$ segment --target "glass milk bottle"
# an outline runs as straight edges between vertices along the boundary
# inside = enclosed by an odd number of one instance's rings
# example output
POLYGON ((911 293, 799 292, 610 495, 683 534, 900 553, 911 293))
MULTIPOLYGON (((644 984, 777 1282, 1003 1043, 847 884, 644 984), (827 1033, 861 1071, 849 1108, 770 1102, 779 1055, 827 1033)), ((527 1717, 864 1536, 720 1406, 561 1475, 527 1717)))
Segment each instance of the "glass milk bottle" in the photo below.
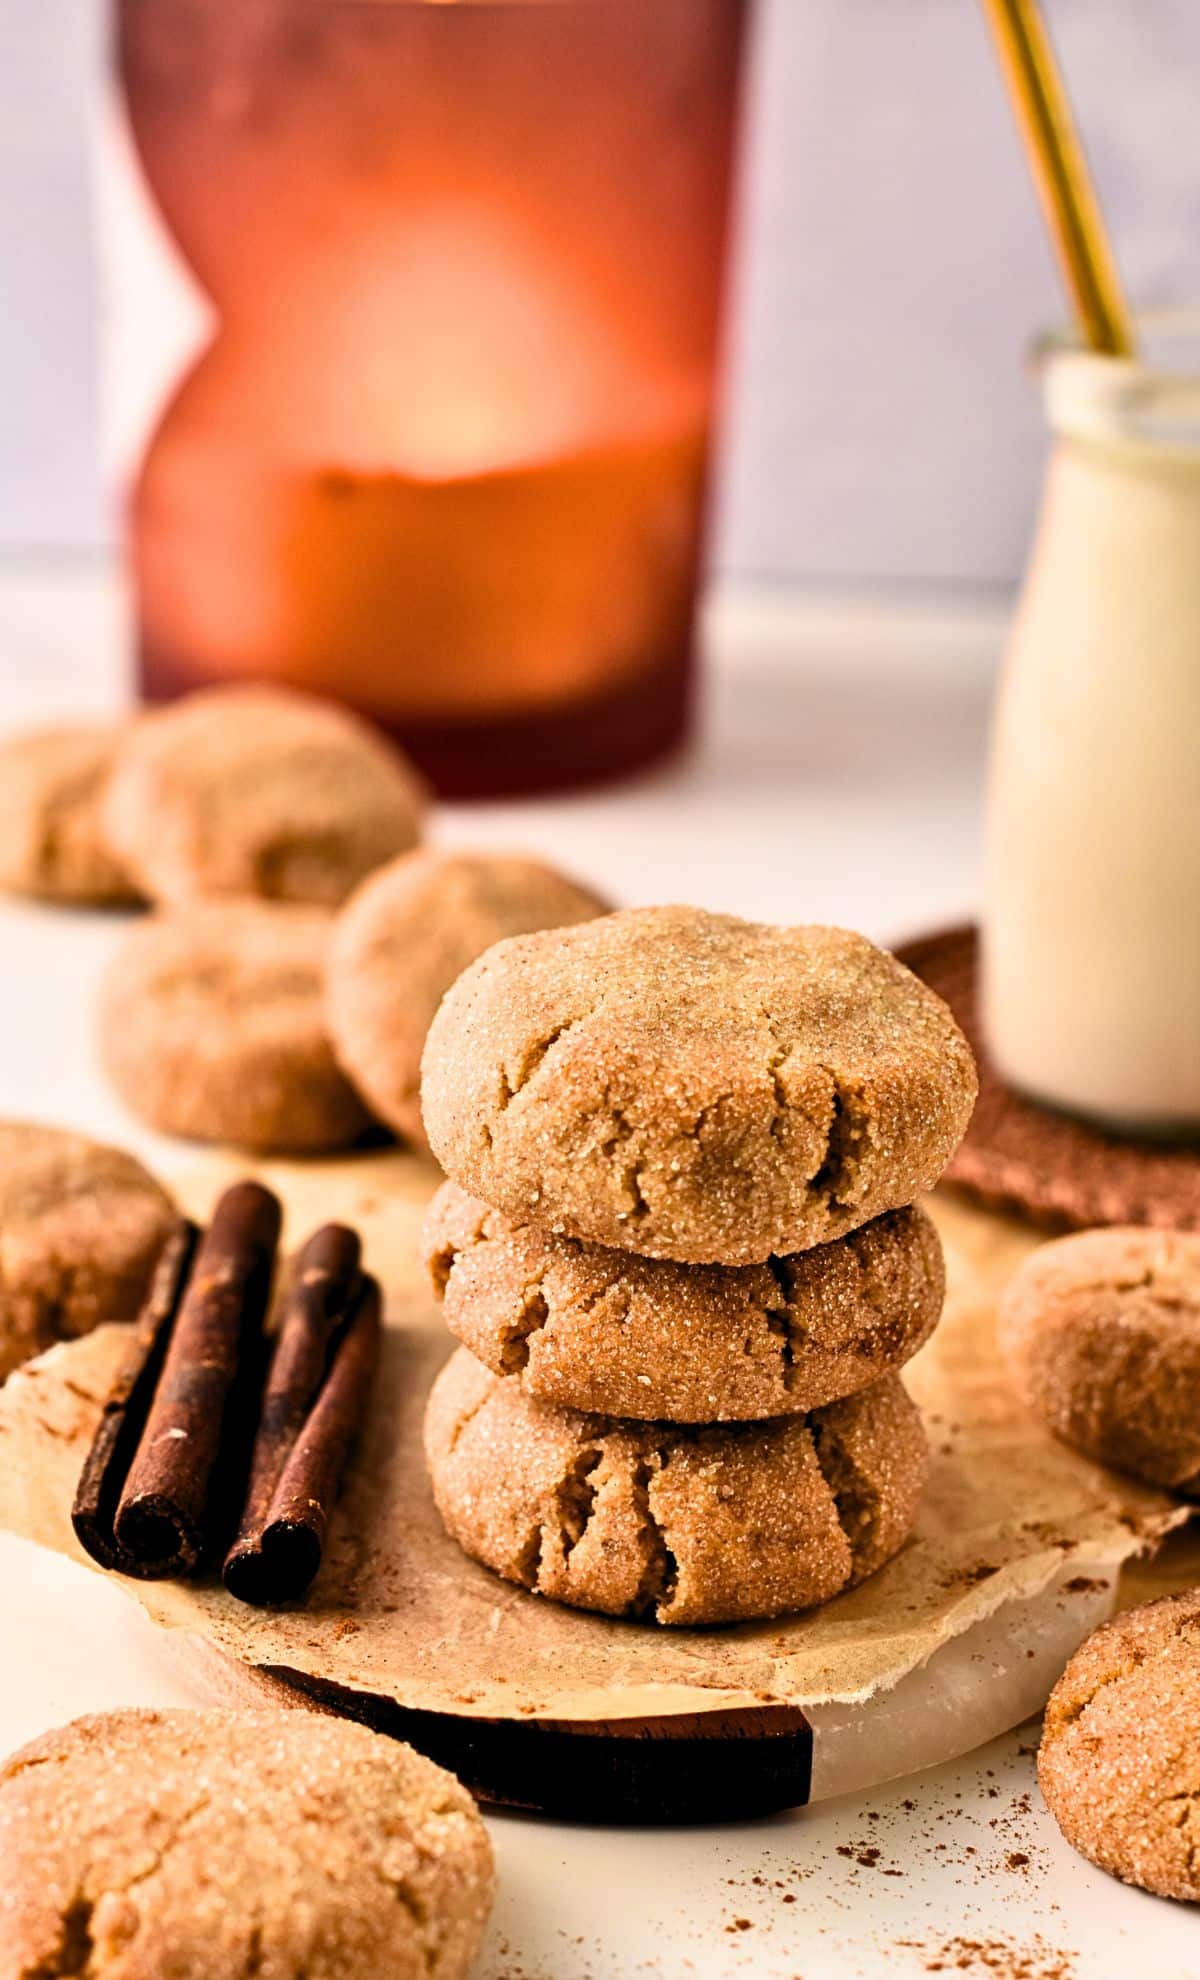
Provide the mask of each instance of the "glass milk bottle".
POLYGON ((997 1067, 1011 1084, 1034 1098, 1124 1131, 1183 1136, 1200 1133, 1200 314, 1141 325, 1141 361, 1130 362, 1062 348, 1050 353, 1045 372, 1046 409, 1054 441, 1039 526, 999 688, 991 758, 983 967, 983 1013, 987 1040, 997 1067))

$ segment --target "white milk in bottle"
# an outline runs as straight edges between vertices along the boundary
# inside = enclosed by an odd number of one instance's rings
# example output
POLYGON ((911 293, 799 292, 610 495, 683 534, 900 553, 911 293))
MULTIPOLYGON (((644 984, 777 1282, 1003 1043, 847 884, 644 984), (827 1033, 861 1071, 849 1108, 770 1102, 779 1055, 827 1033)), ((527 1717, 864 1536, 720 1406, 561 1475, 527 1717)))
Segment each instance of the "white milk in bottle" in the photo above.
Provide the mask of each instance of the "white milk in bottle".
POLYGON ((982 1011, 990 1052, 1005 1079, 1031 1096, 1123 1131, 1200 1135, 1200 315, 1143 324, 1140 343, 1150 360, 1130 362, 1061 348, 1046 361, 1046 406, 1054 440, 1039 527, 1003 670, 991 745, 982 1011))

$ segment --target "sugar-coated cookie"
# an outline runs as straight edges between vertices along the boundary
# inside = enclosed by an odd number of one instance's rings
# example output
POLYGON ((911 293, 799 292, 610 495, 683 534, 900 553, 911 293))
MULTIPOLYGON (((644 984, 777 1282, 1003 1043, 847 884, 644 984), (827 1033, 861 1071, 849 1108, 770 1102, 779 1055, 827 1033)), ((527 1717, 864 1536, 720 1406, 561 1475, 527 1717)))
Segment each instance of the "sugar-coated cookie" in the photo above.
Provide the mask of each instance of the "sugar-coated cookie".
POLYGON ((132 929, 115 955, 102 985, 98 1038, 103 1064, 119 1093, 135 1113, 162 1132, 262 1151, 318 1151, 348 1146, 369 1124, 366 1110, 334 1059, 324 1022, 324 969, 332 918, 322 909, 253 901, 200 902, 147 918, 132 929))
POLYGON ((462 1980, 472 1966, 490 1907, 494 1880, 489 1839, 469 1794, 453 1777, 406 1746, 349 1722, 304 1711, 247 1712, 130 1709, 82 1718, 33 1742, 0 1766, 0 1973, 4 1980, 32 1980, 32 1975, 119 1975, 121 1980, 235 1980, 303 1974, 310 1980, 462 1980))
POLYGON ((434 1383, 426 1415, 426 1451, 435 1500, 447 1530, 466 1552, 508 1580, 568 1605, 668 1624, 728 1623, 791 1613, 829 1599, 880 1567, 897 1552, 913 1528, 926 1468, 926 1442, 918 1413, 895 1376, 806 1417, 700 1428, 637 1423, 554 1408, 530 1397, 516 1379, 497 1377, 460 1347, 434 1383))
POLYGON ((423 1233, 423 1252, 450 1331, 495 1373, 515 1376, 529 1395, 564 1407, 618 1416, 700 1423, 757 1419, 802 1413, 859 1390, 903 1365, 929 1337, 945 1295, 941 1243, 927 1215, 914 1208, 887 1213, 847 1237, 791 1257, 745 1267, 688 1266, 579 1242, 512 1222, 447 1182, 433 1199, 423 1233))
POLYGON ((118 744, 125 732, 117 727, 98 724, 62 724, 13 735, 0 742, 0 889, 39 898, 82 905, 126 905, 137 899, 137 890, 126 868, 109 847, 102 826, 102 805, 118 744))
POLYGON ((1186 1496, 1200 1496, 1200 1235, 1131 1227, 1114 1227, 1074 1234, 1041 1247, 1026 1260, 1009 1285, 998 1314, 999 1339, 1015 1381, 1026 1402, 1062 1440, 1100 1462, 1186 1496))
POLYGON ((1048 1806, 1070 1844, 1111 1875, 1165 1897, 1200 1903, 1200 1589, 1128 1610, 1097 1630, 1072 1658, 1048 1701, 1038 1761, 1039 1781, 1048 1806))
POLYGON ((419 1093, 421 1056, 427 1032, 443 996, 464 969, 495 942, 512 935, 565 925, 606 913, 610 903, 539 861, 511 855, 446 852, 423 849, 401 856, 359 887, 338 918, 329 962, 327 1016, 336 1055, 377 1116, 410 1141, 424 1142, 419 1093))
POLYGON ((689 1262, 751 1263, 821 1244, 913 1199, 937 1180, 966 1126, 976 1090, 973 1056, 944 1004, 896 961, 859 935, 824 927, 770 927, 680 906, 626 911, 572 928, 510 939, 477 960, 448 993, 431 1028, 423 1062, 422 1104, 429 1143, 452 1179, 513 1219, 645 1255, 689 1262))
POLYGON ((81 1336, 106 1321, 129 1322, 137 1315, 159 1250, 176 1214, 170 1198, 139 1161, 124 1151, 40 1124, 0 1121, 0 1381, 15 1367, 60 1339, 81 1336))
POLYGON ((341 902, 367 873, 418 842, 424 801, 423 786, 405 758, 359 718, 331 703, 278 687, 240 686, 201 691, 142 718, 119 749, 103 805, 108 842, 148 896, 164 902, 231 894, 333 906, 341 902))

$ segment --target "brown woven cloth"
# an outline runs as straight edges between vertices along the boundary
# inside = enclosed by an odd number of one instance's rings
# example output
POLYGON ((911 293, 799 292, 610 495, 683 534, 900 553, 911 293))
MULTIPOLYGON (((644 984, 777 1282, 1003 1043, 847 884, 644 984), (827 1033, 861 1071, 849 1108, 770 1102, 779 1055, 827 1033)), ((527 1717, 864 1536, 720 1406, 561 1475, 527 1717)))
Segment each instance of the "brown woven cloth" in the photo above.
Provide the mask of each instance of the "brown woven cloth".
POLYGON ((978 935, 973 927, 961 926, 920 938, 897 951, 900 960, 944 998, 974 1049, 979 1064, 980 1092, 968 1131, 947 1172, 947 1177, 985 1200, 1061 1228, 1133 1224, 1200 1231, 1200 1146, 1122 1139, 1026 1100, 1005 1084, 989 1061, 982 1040, 976 997, 978 935))

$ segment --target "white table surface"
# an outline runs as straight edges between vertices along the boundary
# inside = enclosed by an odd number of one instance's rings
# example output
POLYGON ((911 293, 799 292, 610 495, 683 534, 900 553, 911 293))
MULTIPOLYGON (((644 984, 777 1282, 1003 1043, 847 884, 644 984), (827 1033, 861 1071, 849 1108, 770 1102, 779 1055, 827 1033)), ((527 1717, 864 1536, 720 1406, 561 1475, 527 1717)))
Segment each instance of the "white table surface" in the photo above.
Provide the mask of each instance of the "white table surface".
MULTIPOLYGON (((506 1816, 488 1818, 501 1875, 498 1902, 480 1968, 482 1980, 624 1980, 624 1976, 761 1976, 761 1980, 857 1980, 950 1971, 1019 1980, 1110 1980, 1148 1973, 1183 1980, 1200 1975, 1200 1923, 1191 1912, 1126 1889, 1093 1870, 1062 1843, 1036 1792, 1030 1727, 959 1761, 877 1792, 749 1825, 646 1832, 592 1829, 506 1816)), ((710 688, 705 736, 686 760, 615 790, 574 799, 447 808, 436 823, 444 841, 505 843, 543 851, 630 902, 682 899, 767 918, 837 920, 889 938, 968 913, 977 897, 978 803, 988 692, 1001 626, 995 611, 930 601, 904 604, 761 595, 724 598, 710 615, 710 688)), ((137 1702, 190 1702, 143 1617, 112 1583, 0 1535, 0 1754, 82 1711, 137 1702)), ((91 990, 119 923, 0 903, 0 1111, 62 1123, 127 1143, 169 1174, 188 1152, 137 1127, 98 1078, 90 1045, 91 990)), ((103 569, 0 567, 0 719, 5 726, 58 712, 118 706, 124 693, 121 598, 103 569)))

